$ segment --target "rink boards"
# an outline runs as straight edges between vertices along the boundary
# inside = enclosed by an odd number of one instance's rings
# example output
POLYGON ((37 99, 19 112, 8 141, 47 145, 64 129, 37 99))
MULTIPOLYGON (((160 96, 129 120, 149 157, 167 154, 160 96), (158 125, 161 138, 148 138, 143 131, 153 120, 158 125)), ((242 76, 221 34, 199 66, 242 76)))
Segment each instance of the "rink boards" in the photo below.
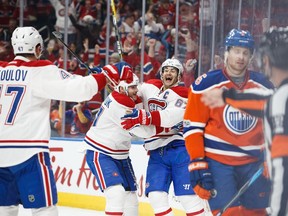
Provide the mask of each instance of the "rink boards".
MULTIPOLYGON (((51 159, 58 190, 59 205, 65 206, 69 206, 88 209, 93 209, 99 211, 104 211, 105 205, 105 198, 99 187, 95 178, 89 169, 85 161, 85 151, 82 149, 84 145, 80 139, 51 138, 50 143, 51 159)), ((145 175, 148 159, 147 153, 146 152, 142 145, 142 141, 133 141, 131 150, 130 151, 130 155, 136 176, 138 185, 138 198, 140 203, 139 206, 139 216, 153 216, 154 214, 147 198, 144 194, 145 186, 145 175)), ((173 209, 175 215, 180 216, 185 215, 180 204, 173 195, 173 187, 171 187, 169 197, 171 206, 173 209)))

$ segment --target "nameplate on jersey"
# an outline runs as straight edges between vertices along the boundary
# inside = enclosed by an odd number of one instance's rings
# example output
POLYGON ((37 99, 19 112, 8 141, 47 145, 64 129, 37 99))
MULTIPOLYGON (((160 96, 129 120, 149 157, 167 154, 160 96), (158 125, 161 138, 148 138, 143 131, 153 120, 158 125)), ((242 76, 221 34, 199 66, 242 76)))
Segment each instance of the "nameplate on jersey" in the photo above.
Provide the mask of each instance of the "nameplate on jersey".
POLYGON ((232 107, 230 105, 226 105, 226 106, 223 112, 223 117, 225 125, 232 133, 239 135, 244 134, 252 130, 255 126, 257 122, 257 118, 254 117, 250 115, 232 107))
POLYGON ((5 70, 0 70, 0 81, 25 81, 25 79, 27 75, 28 71, 27 70, 17 69, 13 70, 15 69, 3 69, 5 70))

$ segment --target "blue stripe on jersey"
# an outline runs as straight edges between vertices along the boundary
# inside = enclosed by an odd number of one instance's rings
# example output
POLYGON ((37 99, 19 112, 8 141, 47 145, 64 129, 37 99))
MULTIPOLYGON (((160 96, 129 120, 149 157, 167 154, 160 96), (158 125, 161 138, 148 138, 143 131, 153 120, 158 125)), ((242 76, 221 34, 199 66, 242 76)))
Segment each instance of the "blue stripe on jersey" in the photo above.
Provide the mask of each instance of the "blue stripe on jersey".
MULTIPOLYGON (((90 146, 97 150, 97 151, 107 155, 127 155, 129 152, 129 150, 128 150, 124 152, 113 152, 113 150, 110 150, 112 151, 106 150, 102 150, 104 149, 100 147, 96 147, 98 146, 90 142, 86 139, 83 140, 90 146)), ((118 151, 116 150, 114 150, 114 151, 118 151)))
MULTIPOLYGON (((250 156, 261 158, 263 151, 260 150, 260 146, 259 145, 259 149, 247 150, 245 150, 240 147, 230 144, 228 144, 209 139, 205 137, 204 139, 205 145, 205 147, 211 148, 211 149, 227 151, 241 153, 246 154, 250 156)), ((244 145, 243 147, 245 147, 244 145)))

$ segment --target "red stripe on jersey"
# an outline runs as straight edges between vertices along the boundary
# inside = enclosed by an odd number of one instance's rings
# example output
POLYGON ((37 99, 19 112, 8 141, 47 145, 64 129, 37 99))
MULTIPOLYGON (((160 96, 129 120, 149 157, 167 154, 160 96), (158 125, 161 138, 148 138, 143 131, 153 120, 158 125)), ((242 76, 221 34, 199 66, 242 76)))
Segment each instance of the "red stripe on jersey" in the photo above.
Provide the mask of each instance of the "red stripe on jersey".
POLYGON ((50 141, 46 140, 0 140, 0 143, 47 143, 50 141))
POLYGON ((163 212, 157 213, 155 213, 155 216, 164 216, 173 211, 172 210, 170 207, 169 209, 163 212))
POLYGON ((111 212, 105 211, 105 215, 109 215, 118 216, 122 216, 123 214, 123 212, 111 212))
POLYGON ((63 152, 63 148, 59 147, 52 147, 48 149, 52 152, 63 152))
POLYGON ((40 152, 38 157, 40 162, 41 168, 43 169, 41 169, 43 177, 44 183, 43 181, 44 185, 44 190, 46 194, 47 202, 47 206, 51 206, 52 204, 51 187, 49 179, 50 178, 49 175, 48 167, 46 166, 45 165, 44 153, 42 152, 40 152))
POLYGON ((103 190, 107 187, 106 186, 103 174, 101 168, 101 166, 99 162, 99 152, 94 152, 94 157, 93 159, 95 166, 97 172, 99 177, 101 186, 103 190))
POLYGON ((202 214, 204 211, 204 209, 202 209, 200 210, 195 212, 187 213, 186 216, 191 216, 202 215, 202 214))
POLYGON ((288 136, 286 135, 275 135, 273 138, 271 145, 271 157, 274 158, 288 156, 288 151, 287 144, 288 136))
POLYGON ((117 150, 109 148, 106 146, 99 144, 101 143, 96 142, 87 136, 86 135, 86 139, 90 140, 89 141, 97 146, 99 146, 104 149, 106 149, 112 152, 129 152, 129 149, 123 150, 117 150))

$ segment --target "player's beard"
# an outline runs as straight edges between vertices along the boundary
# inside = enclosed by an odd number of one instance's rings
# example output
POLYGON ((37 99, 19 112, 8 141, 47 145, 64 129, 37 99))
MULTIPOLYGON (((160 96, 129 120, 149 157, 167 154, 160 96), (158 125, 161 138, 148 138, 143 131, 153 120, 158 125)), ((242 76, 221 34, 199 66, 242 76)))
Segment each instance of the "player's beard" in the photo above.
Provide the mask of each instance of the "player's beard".
POLYGON ((244 64, 240 64, 236 62, 232 62, 232 64, 227 63, 228 72, 230 76, 243 76, 245 74, 248 67, 248 63, 244 64))

